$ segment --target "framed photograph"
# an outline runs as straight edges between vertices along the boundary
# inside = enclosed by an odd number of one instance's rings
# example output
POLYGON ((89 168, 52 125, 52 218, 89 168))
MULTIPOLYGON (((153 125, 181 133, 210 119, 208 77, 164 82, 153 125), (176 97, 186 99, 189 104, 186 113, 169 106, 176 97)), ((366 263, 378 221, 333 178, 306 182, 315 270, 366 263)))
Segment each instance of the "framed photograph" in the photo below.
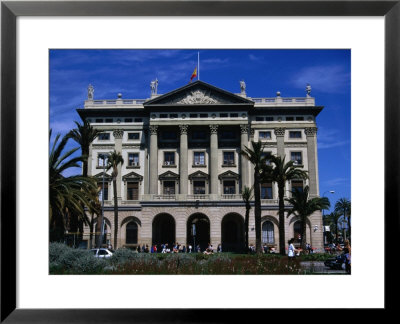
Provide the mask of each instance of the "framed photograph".
MULTIPOLYGON (((7 323, 27 322, 84 323, 91 321, 112 322, 220 322, 235 318, 237 312, 264 311, 268 309, 319 308, 361 308, 390 309, 393 303, 388 297, 397 285, 387 284, 392 260, 390 249, 399 233, 390 215, 398 215, 399 111, 400 1, 127 1, 123 2, 1 1, 1 321, 7 323), (330 192, 330 185, 346 184, 353 202, 352 229, 353 267, 351 276, 225 276, 163 276, 89 275, 59 276, 49 274, 48 174, 49 126, 59 130, 71 127, 70 115, 62 115, 51 107, 75 104, 79 116, 106 129, 90 151, 93 161, 89 168, 89 175, 101 175, 105 166, 98 155, 108 148, 107 141, 119 138, 127 151, 121 185, 123 201, 136 200, 141 195, 162 200, 175 194, 186 183, 186 195, 211 197, 218 192, 233 201, 241 186, 236 173, 243 173, 243 164, 228 140, 235 138, 240 143, 244 127, 237 121, 237 134, 228 129, 221 133, 221 169, 216 176, 208 169, 206 160, 214 153, 200 145, 202 140, 209 140, 198 124, 197 134, 181 126, 196 118, 239 119, 248 117, 243 111, 204 111, 194 112, 171 111, 164 117, 159 107, 166 102, 182 103, 197 102, 212 105, 221 100, 244 106, 290 103, 281 92, 279 75, 284 78, 286 70, 298 70, 294 90, 304 83, 303 98, 289 98, 298 106, 311 104, 313 86, 306 81, 317 73, 330 105, 350 105, 350 92, 345 100, 338 88, 351 85, 351 116, 331 119, 333 132, 325 132, 319 147, 347 147, 341 158, 352 164, 347 177, 337 177, 319 189, 321 197, 330 192), (147 140, 136 124, 125 136, 106 123, 140 123, 147 117, 163 126, 162 118, 173 120, 171 126, 158 133, 163 152, 160 162, 149 161, 149 167, 161 170, 155 179, 150 170, 148 183, 139 141, 152 141, 157 130, 150 129, 147 140), (167 58, 157 69, 165 67, 166 75, 152 79, 144 78, 151 99, 124 99, 125 90, 116 85, 116 74, 126 75, 128 93, 132 87, 141 94, 138 74, 155 71, 140 68, 154 63, 151 56, 167 58), (210 54, 209 63, 220 66, 213 80, 227 73, 234 78, 238 89, 223 90, 200 80, 202 52, 210 54), (272 99, 246 97, 246 90, 257 83, 256 78, 246 84, 239 74, 252 68, 255 75, 264 74, 258 88, 273 91, 272 99), (160 112, 150 116, 100 115, 104 105, 111 111, 124 104, 160 112), (180 63, 170 58, 197 61, 196 69, 188 71, 188 83, 180 88, 172 77, 180 63), (305 61, 323 62, 326 52, 336 57, 343 55, 344 70, 333 60, 311 71, 303 66, 305 61), (182 134, 189 137, 190 154, 182 161, 173 141, 182 134), (74 86, 79 85, 75 99, 55 95, 54 83, 70 97, 74 86), (305 293, 291 304, 286 300, 294 288, 305 293), (107 90, 93 87, 86 76, 102 80, 107 90), (182 163, 188 164, 188 172, 177 176, 175 168, 182 163), (333 287, 346 284, 346 298, 333 287), (136 61, 115 62, 123 59, 121 53, 127 53, 136 61), (340 123, 345 123, 348 140, 344 140, 340 123), (254 62, 269 61, 263 70, 254 62), (235 70, 232 57, 242 62, 235 70), (114 91, 116 98, 109 100, 107 95, 114 91), (255 64, 245 64, 244 55, 255 64), (366 279, 369 283, 368 291, 364 291, 366 279), (159 192, 153 186, 159 182, 159 192)), ((228 241, 222 228, 220 237, 210 230, 208 217, 194 212, 185 226, 188 238, 202 237, 203 241, 197 243, 202 250, 210 252, 210 241, 234 250, 238 241, 228 241)), ((134 248, 142 238, 136 221, 130 216, 123 220, 123 232, 118 240, 113 233, 106 234, 104 242, 112 252, 112 246, 134 248)), ((293 129, 285 135, 297 150, 289 152, 297 165, 309 163, 308 142, 299 143, 312 135, 308 127, 303 139, 302 130, 293 129)), ((278 140, 279 132, 259 128, 255 136, 265 142, 278 140)), ((178 235, 170 237, 156 231, 148 245, 162 247, 163 239, 172 243, 178 235)), ((284 116, 284 123, 312 122, 312 113, 308 116, 284 116)), ((266 243, 274 243, 274 226, 271 218, 264 231, 266 243)), ((309 237, 322 237, 322 223, 313 223, 310 227, 309 237)), ((105 230, 112 228, 112 201, 104 209, 106 215, 105 230)), ((272 199, 275 189, 266 185, 261 188, 264 199, 272 199)), ((233 210, 227 211, 229 226, 239 226, 233 210)), ((173 228, 174 222, 156 218, 156 226, 173 228)), ((339 168, 338 158, 325 155, 323 159, 332 161, 331 168, 339 168)), ((281 116, 267 116, 269 122, 282 122, 281 116)), ((295 244, 301 244, 301 230, 298 225, 295 244)), ((107 183, 107 196, 111 196, 112 181, 110 176, 107 183)), ((318 171, 306 181, 318 183, 318 171)), ((86 238, 83 243, 91 246, 93 239, 86 238)), ((76 237, 72 233, 69 238, 74 245, 76 237)), ((347 228, 342 225, 344 240, 347 228)), ((210 126, 211 135, 218 131, 210 126)), ((291 187, 302 186, 294 181, 291 187)))

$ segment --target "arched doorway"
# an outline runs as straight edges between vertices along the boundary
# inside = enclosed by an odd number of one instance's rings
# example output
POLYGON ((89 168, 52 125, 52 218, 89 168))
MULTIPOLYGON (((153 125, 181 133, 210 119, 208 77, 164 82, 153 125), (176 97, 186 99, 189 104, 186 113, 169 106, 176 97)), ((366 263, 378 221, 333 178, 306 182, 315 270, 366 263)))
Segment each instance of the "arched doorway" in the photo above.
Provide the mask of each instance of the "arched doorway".
POLYGON ((138 242, 138 226, 135 221, 130 221, 126 226, 126 244, 137 244, 138 242))
POLYGON ((299 220, 293 224, 294 242, 294 244, 297 248, 297 246, 301 246, 302 242, 302 222, 299 220))
POLYGON ((175 221, 173 217, 168 214, 164 213, 156 216, 153 221, 152 226, 152 244, 157 246, 158 248, 163 244, 167 243, 169 247, 173 246, 175 242, 175 221))
POLYGON ((188 218, 187 225, 187 240, 186 245, 200 245, 201 251, 204 251, 208 247, 208 243, 210 243, 210 222, 207 216, 203 214, 198 213, 192 215, 188 218), (193 237, 192 229, 193 223, 195 226, 196 235, 193 237))
POLYGON ((262 243, 265 244, 273 244, 275 243, 274 232, 274 226, 272 222, 267 220, 262 225, 262 243))
POLYGON ((223 252, 244 252, 244 222, 243 217, 238 214, 231 213, 224 216, 221 226, 222 236, 222 248, 223 252))

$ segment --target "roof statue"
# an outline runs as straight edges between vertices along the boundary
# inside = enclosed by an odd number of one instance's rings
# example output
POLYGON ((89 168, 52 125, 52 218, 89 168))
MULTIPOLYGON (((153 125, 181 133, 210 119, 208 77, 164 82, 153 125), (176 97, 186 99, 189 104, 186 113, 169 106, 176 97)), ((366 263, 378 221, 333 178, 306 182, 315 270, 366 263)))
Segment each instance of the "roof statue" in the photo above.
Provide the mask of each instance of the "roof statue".
POLYGON ((306 90, 305 90, 307 94, 307 97, 310 97, 311 92, 312 88, 311 88, 310 84, 307 83, 306 90))
POLYGON ((156 80, 151 81, 150 85, 151 91, 151 95, 155 95, 157 94, 158 82, 157 77, 156 80))
POLYGON ((94 96, 94 87, 90 84, 89 83, 88 90, 88 100, 93 100, 94 96))
POLYGON ((240 81, 240 84, 241 94, 245 94, 246 92, 246 86, 245 81, 241 80, 243 81, 240 81))

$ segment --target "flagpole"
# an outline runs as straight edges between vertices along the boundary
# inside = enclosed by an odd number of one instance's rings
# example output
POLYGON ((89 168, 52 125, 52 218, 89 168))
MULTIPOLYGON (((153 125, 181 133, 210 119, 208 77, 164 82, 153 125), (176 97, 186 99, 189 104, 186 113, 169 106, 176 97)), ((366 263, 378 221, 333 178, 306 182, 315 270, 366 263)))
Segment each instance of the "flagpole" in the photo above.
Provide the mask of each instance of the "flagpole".
POLYGON ((198 80, 200 80, 200 71, 199 56, 199 51, 198 53, 198 80))

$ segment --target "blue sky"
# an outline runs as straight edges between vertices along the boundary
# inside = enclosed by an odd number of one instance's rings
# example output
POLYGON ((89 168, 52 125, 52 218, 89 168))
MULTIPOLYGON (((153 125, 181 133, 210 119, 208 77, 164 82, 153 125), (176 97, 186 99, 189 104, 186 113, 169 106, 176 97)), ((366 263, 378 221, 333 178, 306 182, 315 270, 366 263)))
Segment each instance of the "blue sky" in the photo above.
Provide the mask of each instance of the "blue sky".
MULTIPOLYGON (((200 52, 200 79, 215 86, 234 93, 240 92, 239 81, 245 80, 247 95, 251 97, 275 97, 278 90, 282 97, 305 97, 305 87, 308 82, 312 88, 311 96, 315 98, 317 104, 325 107, 317 118, 320 195, 329 196, 332 206, 339 199, 344 197, 351 199, 351 82, 351 50, 194 50, 50 50, 49 74, 50 78, 50 126, 53 130, 53 138, 56 133, 65 134, 75 126, 74 121, 82 122, 75 108, 82 108, 87 95, 87 87, 89 83, 94 85, 94 99, 116 99, 119 92, 127 99, 142 99, 150 97, 150 80, 159 79, 158 93, 165 93, 187 84, 193 71, 197 64, 197 53, 200 52), (325 193, 330 190, 334 190, 335 194, 325 193)), ((75 143, 71 141, 68 148, 77 147, 75 143)))

